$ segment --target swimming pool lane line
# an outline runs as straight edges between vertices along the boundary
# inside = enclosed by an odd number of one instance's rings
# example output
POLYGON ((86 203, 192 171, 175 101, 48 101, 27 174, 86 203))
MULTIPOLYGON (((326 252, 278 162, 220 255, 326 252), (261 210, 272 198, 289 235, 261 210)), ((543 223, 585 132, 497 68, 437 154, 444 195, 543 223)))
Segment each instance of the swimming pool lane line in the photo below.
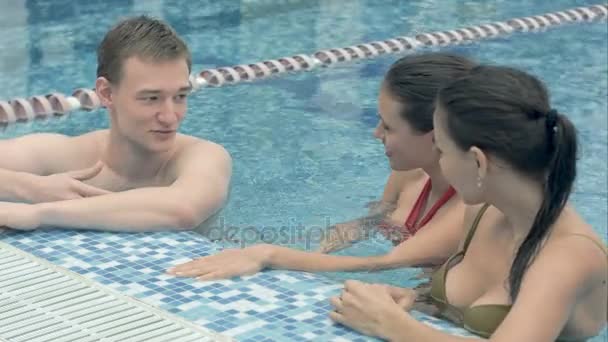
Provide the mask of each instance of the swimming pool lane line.
POLYGON ((252 64, 204 70, 191 77, 194 88, 199 89, 203 87, 216 87, 261 79, 288 72, 294 72, 312 70, 317 68, 356 60, 373 58, 381 55, 414 51, 425 47, 444 46, 450 46, 503 36, 518 32, 533 32, 570 23, 591 22, 608 18, 608 4, 602 4, 533 16, 513 19, 457 29, 418 34, 414 37, 399 37, 341 48, 336 48, 318 51, 309 56, 301 54, 291 57, 284 57, 273 60, 268 60, 252 64))
MULTIPOLYGON (((578 7, 561 11, 517 18, 444 31, 421 33, 411 37, 403 36, 345 47, 320 50, 310 55, 302 54, 247 64, 203 70, 189 77, 194 91, 207 87, 219 87, 263 79, 282 74, 308 71, 361 59, 369 59, 388 54, 409 53, 425 48, 451 46, 501 37, 518 32, 535 32, 570 24, 599 21, 608 18, 608 4, 599 4, 591 6, 578 7)), ((78 88, 70 96, 59 93, 52 93, 24 98, 17 98, 6 101, 0 100, 0 125, 4 126, 16 123, 28 122, 33 120, 60 117, 67 115, 72 111, 80 110, 91 111, 103 106, 94 90, 86 88, 78 88)))

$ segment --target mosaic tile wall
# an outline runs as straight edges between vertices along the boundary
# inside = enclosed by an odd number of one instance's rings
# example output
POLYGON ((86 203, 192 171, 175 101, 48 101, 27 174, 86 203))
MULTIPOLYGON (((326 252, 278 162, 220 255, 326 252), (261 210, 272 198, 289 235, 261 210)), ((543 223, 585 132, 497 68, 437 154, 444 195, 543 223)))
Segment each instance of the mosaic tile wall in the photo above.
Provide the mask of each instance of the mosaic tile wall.
MULTIPOLYGON (((242 341, 368 341, 375 340, 333 322, 327 317, 330 310, 328 299, 341 291, 342 284, 314 274, 275 270, 263 272, 253 276, 210 282, 200 282, 187 278, 177 278, 165 275, 165 270, 176 263, 204 255, 216 253, 221 247, 194 233, 125 233, 117 234, 85 231, 42 230, 30 232, 7 231, 0 234, 0 239, 4 242, 96 281, 113 289, 180 316, 196 324, 242 341)), ((430 317, 416 315, 419 319, 442 330, 461 335, 468 335, 465 331, 430 317)))

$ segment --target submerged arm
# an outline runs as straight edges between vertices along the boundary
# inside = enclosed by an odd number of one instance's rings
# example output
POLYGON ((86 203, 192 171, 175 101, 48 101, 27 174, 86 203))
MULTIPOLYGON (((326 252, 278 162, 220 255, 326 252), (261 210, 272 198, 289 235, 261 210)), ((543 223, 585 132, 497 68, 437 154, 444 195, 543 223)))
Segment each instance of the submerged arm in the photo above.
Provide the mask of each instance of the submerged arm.
POLYGON ((396 208, 399 198, 401 192, 406 185, 423 175, 419 169, 414 171, 392 171, 385 186, 381 200, 371 204, 368 214, 364 217, 334 225, 326 233, 326 235, 320 243, 319 251, 325 253, 338 251, 351 245, 353 243, 368 238, 370 233, 386 218, 386 216, 396 208))
POLYGON ((463 215, 463 205, 459 203, 453 204, 458 206, 440 217, 436 217, 422 229, 412 236, 398 245, 386 256, 383 264, 383 268, 395 268, 425 265, 433 265, 440 264, 457 251, 459 244, 466 235, 462 233, 467 231, 475 216, 475 211, 463 215))
POLYGON ((352 271, 363 270, 371 270, 381 267, 383 260, 383 256, 358 257, 350 256, 339 256, 295 250, 290 248, 273 245, 262 245, 258 248, 267 248, 267 255, 265 259, 264 266, 276 269, 286 269, 310 272, 352 271))
POLYGON ((456 251, 461 235, 461 231, 457 225, 447 225, 448 220, 443 220, 423 229, 414 236, 403 242, 387 254, 383 255, 363 257, 340 256, 306 252, 273 245, 264 245, 269 251, 265 265, 266 267, 314 272, 325 271, 347 271, 391 269, 419 265, 437 264, 442 262, 456 251))

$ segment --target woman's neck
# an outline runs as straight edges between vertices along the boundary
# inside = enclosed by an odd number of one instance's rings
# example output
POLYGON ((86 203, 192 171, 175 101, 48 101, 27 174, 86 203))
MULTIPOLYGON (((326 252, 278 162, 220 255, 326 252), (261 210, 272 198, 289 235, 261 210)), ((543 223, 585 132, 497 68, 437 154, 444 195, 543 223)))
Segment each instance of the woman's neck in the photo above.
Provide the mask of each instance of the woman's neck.
POLYGON ((537 181, 525 178, 512 172, 505 171, 498 174, 494 175, 492 180, 487 180, 487 184, 493 184, 493 186, 487 188, 486 191, 487 202, 495 207, 504 214, 508 222, 508 226, 512 229, 514 241, 519 246, 527 236, 534 222, 538 212, 542 204, 544 196, 542 185, 537 181))
POLYGON ((425 173, 429 176, 432 184, 430 198, 439 198, 449 189, 450 185, 443 175, 439 163, 431 166, 425 167, 423 169, 425 173))

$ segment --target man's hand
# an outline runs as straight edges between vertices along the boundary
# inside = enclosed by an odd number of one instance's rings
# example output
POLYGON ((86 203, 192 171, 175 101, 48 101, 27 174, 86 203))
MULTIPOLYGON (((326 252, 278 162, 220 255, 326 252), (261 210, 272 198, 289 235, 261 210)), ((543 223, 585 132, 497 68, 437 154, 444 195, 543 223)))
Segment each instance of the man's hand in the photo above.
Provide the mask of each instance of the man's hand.
POLYGON ((83 183, 85 181, 94 177, 103 169, 104 164, 100 161, 90 168, 45 176, 32 175, 28 182, 28 186, 24 191, 24 196, 29 203, 40 203, 76 199, 107 194, 111 192, 83 183))
POLYGON ((0 202, 0 231, 4 228, 19 230, 33 230, 38 228, 41 224, 39 214, 35 205, 22 203, 0 202))

